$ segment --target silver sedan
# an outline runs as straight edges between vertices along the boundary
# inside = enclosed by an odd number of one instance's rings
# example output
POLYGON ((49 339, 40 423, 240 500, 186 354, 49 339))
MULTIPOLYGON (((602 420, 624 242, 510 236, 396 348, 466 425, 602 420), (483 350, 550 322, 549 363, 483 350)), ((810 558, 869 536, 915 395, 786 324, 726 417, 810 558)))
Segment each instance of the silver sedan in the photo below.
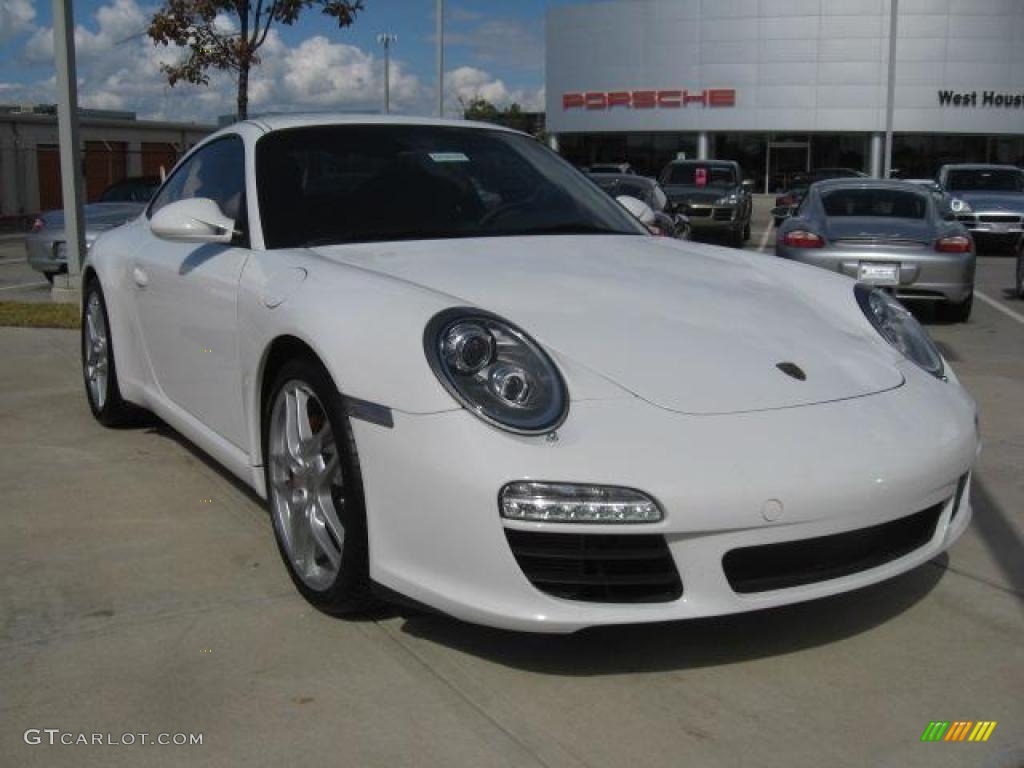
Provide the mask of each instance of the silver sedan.
MULTIPOLYGON (((107 188, 98 201, 84 206, 86 251, 88 251, 99 234, 137 217, 144 209, 160 183, 159 179, 147 177, 128 178, 107 188)), ((26 238, 26 248, 29 265, 52 283, 54 275, 67 271, 66 240, 63 210, 57 209, 40 214, 33 222, 31 232, 26 238)))
POLYGON ((902 299, 936 301, 942 318, 965 323, 971 314, 976 258, 974 243, 969 233, 927 190, 906 182, 896 181, 839 179, 814 183, 798 209, 776 208, 772 214, 786 219, 777 231, 776 255, 845 274, 861 282, 884 287, 902 299))

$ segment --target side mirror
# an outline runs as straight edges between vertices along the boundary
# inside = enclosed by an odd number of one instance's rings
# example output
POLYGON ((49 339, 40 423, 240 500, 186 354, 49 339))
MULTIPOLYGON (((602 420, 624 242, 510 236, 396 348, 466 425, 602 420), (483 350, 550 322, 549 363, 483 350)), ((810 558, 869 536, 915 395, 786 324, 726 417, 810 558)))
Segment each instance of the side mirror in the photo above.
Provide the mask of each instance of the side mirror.
POLYGON ((235 234, 235 222, 223 214, 218 204, 209 198, 189 198, 170 203, 154 213, 150 221, 150 230, 158 237, 174 241, 198 243, 230 243, 235 234))
POLYGON ((626 195, 616 197, 617 202, 621 205, 643 224, 647 227, 655 224, 656 219, 654 211, 644 202, 634 197, 626 195))
POLYGON ((771 215, 777 219, 783 219, 791 217, 795 214, 796 206, 779 206, 771 209, 771 215))

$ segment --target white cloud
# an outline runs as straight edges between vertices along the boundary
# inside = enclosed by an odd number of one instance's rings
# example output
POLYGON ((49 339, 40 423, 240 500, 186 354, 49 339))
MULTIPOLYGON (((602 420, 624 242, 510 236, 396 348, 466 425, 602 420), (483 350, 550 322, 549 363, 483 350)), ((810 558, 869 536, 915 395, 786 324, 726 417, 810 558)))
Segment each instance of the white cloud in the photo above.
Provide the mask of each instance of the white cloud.
MULTIPOLYGON (((161 63, 173 63, 181 58, 182 51, 172 46, 154 46, 144 32, 151 9, 140 5, 134 0, 110 0, 75 29, 80 81, 79 99, 81 106, 134 111, 142 118, 208 122, 235 111, 236 83, 228 73, 210 70, 208 87, 180 83, 171 89, 160 69, 161 63)), ((259 51, 260 63, 250 72, 249 101, 251 113, 310 110, 380 111, 383 107, 383 58, 378 52, 331 40, 328 36, 316 35, 289 47, 273 28, 259 51)), ((543 109, 543 89, 513 88, 484 69, 460 67, 446 73, 446 115, 462 114, 458 99, 484 98, 501 107, 517 101, 524 109, 543 109)), ((435 101, 433 78, 421 81, 400 58, 392 58, 390 99, 393 111, 417 114, 432 114, 435 101)), ((53 77, 4 91, 5 100, 53 102, 54 98, 53 77)), ((26 59, 43 64, 52 63, 52 31, 42 27, 29 37, 22 52, 26 59)), ((227 30, 234 20, 226 15, 215 23, 227 30)))
MULTIPOLYGON (((98 30, 94 32, 79 24, 75 26, 75 41, 76 59, 86 62, 97 57, 117 55, 115 47, 125 46, 145 34, 148 24, 148 15, 132 0, 114 0, 111 4, 99 7, 96 14, 98 30)), ((24 54, 27 60, 34 63, 52 62, 54 50, 53 32, 51 27, 37 28, 25 45, 24 54)))
POLYGON ((475 99, 483 99, 499 107, 504 107, 516 102, 526 111, 542 110, 544 106, 544 88, 534 90, 524 89, 510 89, 503 80, 494 77, 486 71, 468 66, 463 66, 445 73, 446 105, 446 113, 461 113, 463 105, 475 99))
POLYGON ((0 45, 32 28, 35 16, 35 11, 30 0, 0 0, 0 45))

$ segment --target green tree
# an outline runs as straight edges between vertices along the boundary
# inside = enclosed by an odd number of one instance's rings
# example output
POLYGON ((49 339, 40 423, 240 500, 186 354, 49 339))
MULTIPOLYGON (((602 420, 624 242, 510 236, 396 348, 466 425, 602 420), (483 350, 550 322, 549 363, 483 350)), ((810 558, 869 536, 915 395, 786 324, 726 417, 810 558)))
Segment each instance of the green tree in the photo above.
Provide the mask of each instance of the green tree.
POLYGON ((147 33, 155 43, 165 45, 174 44, 185 48, 185 55, 178 63, 160 66, 172 87, 179 81, 204 85, 208 83, 208 71, 212 69, 232 72, 237 80, 237 113, 239 119, 246 119, 248 111, 248 85, 250 68, 259 64, 258 50, 265 42, 271 26, 277 23, 291 26, 305 10, 315 6, 324 14, 336 20, 339 28, 350 26, 363 8, 363 0, 165 0, 152 18, 147 33), (214 24, 220 14, 235 21, 235 31, 227 31, 214 24))
POLYGON ((514 102, 501 110, 486 99, 478 97, 462 102, 464 118, 468 120, 491 122, 529 133, 533 124, 529 115, 523 111, 520 105, 514 102))

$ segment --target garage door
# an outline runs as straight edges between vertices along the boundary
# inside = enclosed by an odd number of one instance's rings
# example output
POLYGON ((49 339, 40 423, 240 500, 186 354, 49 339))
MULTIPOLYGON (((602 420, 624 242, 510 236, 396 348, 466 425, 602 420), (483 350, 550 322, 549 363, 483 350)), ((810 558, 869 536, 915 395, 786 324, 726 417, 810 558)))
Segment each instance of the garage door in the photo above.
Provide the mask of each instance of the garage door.
POLYGON ((92 141, 85 143, 85 167, 86 181, 85 186, 87 202, 95 202, 108 186, 125 178, 127 166, 126 157, 127 146, 125 142, 100 142, 92 141))
POLYGON ((59 153, 57 145, 45 145, 39 144, 37 148, 37 158, 39 201, 39 211, 46 211, 62 207, 61 177, 60 170, 59 153))

